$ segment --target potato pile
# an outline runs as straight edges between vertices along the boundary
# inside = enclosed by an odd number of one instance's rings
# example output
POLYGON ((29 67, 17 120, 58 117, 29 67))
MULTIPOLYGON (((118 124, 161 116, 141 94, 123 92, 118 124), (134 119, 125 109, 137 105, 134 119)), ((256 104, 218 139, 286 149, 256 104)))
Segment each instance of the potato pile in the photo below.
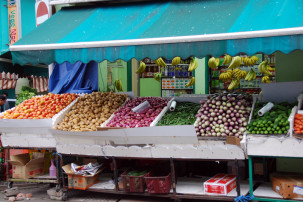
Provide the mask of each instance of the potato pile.
POLYGON ((57 125, 56 129, 60 130, 69 131, 95 131, 98 129, 95 127, 99 126, 109 118, 125 101, 127 97, 126 94, 118 94, 110 92, 110 93, 105 92, 105 93, 94 92, 91 94, 86 94, 78 99, 78 100, 72 108, 66 115, 62 121, 57 125))

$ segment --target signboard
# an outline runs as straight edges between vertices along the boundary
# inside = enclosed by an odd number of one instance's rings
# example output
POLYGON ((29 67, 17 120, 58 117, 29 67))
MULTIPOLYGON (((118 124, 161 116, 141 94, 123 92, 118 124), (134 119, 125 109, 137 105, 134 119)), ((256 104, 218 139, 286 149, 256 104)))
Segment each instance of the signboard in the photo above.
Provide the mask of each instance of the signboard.
POLYGON ((49 18, 51 14, 51 10, 49 4, 49 0, 37 0, 35 4, 36 18, 36 26, 38 26, 48 19, 49 18))
POLYGON ((8 11, 9 29, 9 44, 11 45, 15 43, 19 38, 18 33, 18 16, 17 1, 15 0, 8 0, 8 11))

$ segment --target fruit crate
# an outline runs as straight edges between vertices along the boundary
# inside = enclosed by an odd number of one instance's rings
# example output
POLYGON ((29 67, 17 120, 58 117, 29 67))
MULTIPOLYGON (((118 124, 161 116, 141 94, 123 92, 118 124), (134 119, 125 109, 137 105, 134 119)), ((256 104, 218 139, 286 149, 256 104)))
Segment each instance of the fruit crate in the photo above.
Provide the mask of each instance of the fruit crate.
POLYGON ((171 173, 165 176, 157 176, 159 177, 153 176, 155 174, 151 173, 149 174, 148 174, 144 177, 146 184, 148 193, 150 193, 155 194, 153 193, 162 194, 168 194, 170 191, 172 182, 171 173))
POLYGON ((126 171, 121 174, 121 175, 123 186, 123 190, 127 192, 141 192, 141 193, 145 192, 146 186, 146 184, 144 178, 145 176, 150 175, 150 172, 145 173, 144 175, 136 176, 128 176, 129 171, 126 171))

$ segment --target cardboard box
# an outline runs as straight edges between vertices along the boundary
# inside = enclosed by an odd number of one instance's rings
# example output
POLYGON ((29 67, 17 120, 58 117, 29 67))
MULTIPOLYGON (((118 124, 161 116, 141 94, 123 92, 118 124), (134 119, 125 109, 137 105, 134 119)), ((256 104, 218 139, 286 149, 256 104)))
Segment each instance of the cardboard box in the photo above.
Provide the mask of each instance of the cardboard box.
POLYGON ((9 160, 9 163, 12 164, 12 178, 24 179, 33 178, 36 176, 44 173, 44 157, 41 157, 30 160, 30 157, 28 153, 24 154, 22 154, 11 156, 11 160, 9 160))
POLYGON ((234 175, 222 174, 218 174, 213 177, 205 182, 204 183, 204 190, 205 194, 222 195, 226 195, 234 189, 236 188, 236 176, 234 175))
POLYGON ((303 198, 303 176, 301 175, 293 175, 278 173, 272 175, 272 189, 278 193, 284 198, 286 199, 303 198))
POLYGON ((229 144, 236 145, 240 146, 240 143, 241 139, 237 137, 233 136, 227 136, 226 139, 226 143, 229 144))
POLYGON ((71 168, 71 165, 69 164, 62 167, 62 168, 68 176, 68 188, 71 189, 76 189, 85 190, 92 186, 93 185, 99 182, 98 175, 102 170, 102 169, 96 172, 96 174, 92 176, 85 176, 74 174, 71 168))

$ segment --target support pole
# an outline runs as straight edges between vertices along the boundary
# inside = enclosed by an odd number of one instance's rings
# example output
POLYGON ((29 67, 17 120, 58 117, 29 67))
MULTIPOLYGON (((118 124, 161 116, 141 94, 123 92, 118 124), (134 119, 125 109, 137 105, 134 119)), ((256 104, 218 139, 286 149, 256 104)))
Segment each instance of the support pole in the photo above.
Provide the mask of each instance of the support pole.
POLYGON ((236 180, 237 188, 236 186, 237 196, 239 196, 241 195, 240 188, 240 181, 239 166, 237 158, 235 161, 236 173, 236 180))
POLYGON ((174 197, 176 197, 176 179, 175 172, 174 163, 172 158, 170 158, 170 162, 171 170, 172 181, 173 191, 174 197))
POLYGON ((250 191, 250 195, 252 198, 253 194, 253 172, 252 157, 250 156, 248 156, 249 168, 249 179, 250 191))
POLYGON ((119 191, 118 178, 118 173, 116 161, 115 157, 112 157, 112 159, 114 170, 114 176, 115 190, 118 191, 119 191))

